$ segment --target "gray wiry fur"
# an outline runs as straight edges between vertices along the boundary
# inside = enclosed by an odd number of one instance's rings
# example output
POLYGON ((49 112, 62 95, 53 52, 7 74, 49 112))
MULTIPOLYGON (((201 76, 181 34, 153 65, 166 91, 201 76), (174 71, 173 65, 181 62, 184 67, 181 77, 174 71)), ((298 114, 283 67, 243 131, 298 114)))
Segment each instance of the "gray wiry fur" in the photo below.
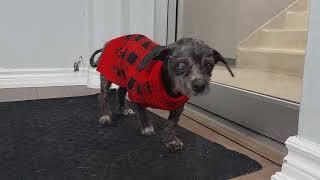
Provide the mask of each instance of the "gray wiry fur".
MULTIPOLYGON (((233 74, 222 55, 215 50, 211 48, 202 41, 200 40, 189 38, 184 38, 177 41, 177 42, 157 50, 160 52, 151 52, 156 56, 161 55, 162 58, 165 58, 162 74, 164 84, 169 95, 174 96, 182 94, 190 97, 192 96, 205 95, 209 90, 209 85, 214 65, 220 61, 224 63, 233 77, 233 74)), ((166 148, 170 151, 178 151, 184 149, 184 146, 182 141, 176 137, 175 130, 181 114, 184 108, 182 107, 175 110, 171 111, 167 122, 165 128, 163 136, 163 142, 166 148)), ((99 122, 103 124, 110 124, 112 113, 107 102, 108 98, 107 90, 111 87, 111 82, 107 80, 101 75, 101 93, 99 97, 99 100, 101 116, 99 122)), ((147 136, 151 136, 155 134, 154 128, 149 120, 145 116, 145 109, 138 104, 134 104, 134 110, 137 119, 140 123, 141 134, 147 136)), ((126 106, 124 97, 127 92, 126 88, 119 88, 117 91, 118 101, 117 112, 127 115, 130 111, 126 106)), ((102 51, 103 50, 97 50, 89 61, 94 68, 97 64, 93 62, 94 55, 102 51)))
POLYGON ((213 50, 207 45, 201 41, 189 38, 184 38, 169 46, 170 49, 172 49, 172 54, 169 58, 168 65, 169 71, 169 76, 172 77, 174 92, 177 93, 179 92, 188 96, 196 96, 200 94, 207 93, 209 90, 209 85, 212 69, 208 70, 203 67, 204 63, 211 63, 213 66, 215 63, 215 58, 213 55, 213 50), (179 76, 175 76, 174 66, 181 62, 187 62, 190 67, 189 71, 185 75, 179 76), (205 88, 203 92, 197 92, 192 90, 192 83, 196 80, 202 80, 205 84, 205 88))

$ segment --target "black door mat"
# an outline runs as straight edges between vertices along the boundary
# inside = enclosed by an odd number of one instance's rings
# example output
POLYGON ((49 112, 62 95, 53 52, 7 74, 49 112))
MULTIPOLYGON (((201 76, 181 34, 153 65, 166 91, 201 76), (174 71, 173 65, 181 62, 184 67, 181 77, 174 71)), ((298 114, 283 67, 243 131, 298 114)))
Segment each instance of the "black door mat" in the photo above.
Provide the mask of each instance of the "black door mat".
MULTIPOLYGON (((254 172, 262 168, 260 164, 246 156, 234 151, 229 150, 220 145, 207 140, 185 129, 178 127, 177 132, 185 144, 186 149, 179 153, 168 153, 161 145, 159 136, 151 137, 144 137, 139 135, 137 122, 132 117, 114 116, 115 122, 111 127, 99 127, 98 120, 97 95, 92 96, 55 99, 0 103, 0 180, 7 180, 62 180, 66 179, 75 180, 115 180, 119 179, 132 180, 183 180, 187 179, 198 180, 214 180, 227 179, 254 172)), ((156 131, 160 132, 163 118, 148 112, 148 117, 154 121, 156 131)))

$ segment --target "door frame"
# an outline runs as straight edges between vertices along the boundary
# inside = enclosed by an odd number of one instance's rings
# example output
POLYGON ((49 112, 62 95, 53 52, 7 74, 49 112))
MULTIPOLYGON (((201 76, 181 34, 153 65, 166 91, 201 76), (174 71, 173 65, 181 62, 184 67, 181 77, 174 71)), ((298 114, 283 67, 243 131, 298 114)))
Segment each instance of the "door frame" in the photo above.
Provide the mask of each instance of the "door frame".
MULTIPOLYGON (((270 138, 283 144, 289 136, 296 135, 298 131, 298 121, 300 104, 282 99, 235 87, 216 82, 211 82, 211 90, 208 96, 192 98, 189 102, 190 103, 225 119, 226 120, 256 132, 262 135, 270 138)), ((171 43, 176 41, 176 37, 181 37, 180 30, 182 27, 181 19, 183 18, 183 0, 169 0, 168 17, 168 37, 172 37, 166 42, 171 43)))

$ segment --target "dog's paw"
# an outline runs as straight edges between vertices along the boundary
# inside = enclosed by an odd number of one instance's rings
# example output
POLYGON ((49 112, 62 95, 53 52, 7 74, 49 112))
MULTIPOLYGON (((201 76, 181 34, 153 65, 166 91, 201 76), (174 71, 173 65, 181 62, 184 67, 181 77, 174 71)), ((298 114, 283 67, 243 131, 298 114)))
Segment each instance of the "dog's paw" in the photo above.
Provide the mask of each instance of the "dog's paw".
POLYGON ((101 125, 110 125, 111 123, 111 116, 109 115, 104 115, 100 117, 99 122, 101 125))
POLYGON ((176 137, 172 137, 168 139, 166 139, 164 140, 164 144, 166 149, 170 152, 174 152, 181 151, 184 149, 184 145, 182 141, 176 137))
POLYGON ((153 126, 152 125, 147 127, 141 128, 141 134, 145 136, 154 136, 155 135, 155 131, 153 126))
POLYGON ((125 107, 118 106, 117 109, 117 113, 121 114, 125 116, 133 116, 134 115, 134 111, 132 109, 125 107))
POLYGON ((132 109, 128 108, 124 108, 123 113, 123 115, 128 116, 133 116, 134 115, 134 111, 132 109))

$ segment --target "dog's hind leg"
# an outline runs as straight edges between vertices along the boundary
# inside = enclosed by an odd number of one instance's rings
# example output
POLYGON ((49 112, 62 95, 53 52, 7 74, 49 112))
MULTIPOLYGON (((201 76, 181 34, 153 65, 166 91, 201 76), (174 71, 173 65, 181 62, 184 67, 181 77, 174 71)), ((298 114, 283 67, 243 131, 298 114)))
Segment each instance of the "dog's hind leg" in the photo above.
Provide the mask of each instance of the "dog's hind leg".
POLYGON ((111 118, 112 116, 112 111, 111 111, 109 103, 107 101, 109 100, 108 96, 108 91, 110 88, 112 84, 112 82, 107 80, 102 76, 104 75, 100 75, 101 84, 100 82, 101 88, 101 90, 98 101, 99 99, 100 116, 99 123, 103 125, 110 125, 112 120, 111 118))
POLYGON ((140 104, 133 103, 134 105, 134 109, 136 113, 136 117, 140 124, 140 133, 145 136, 151 136, 155 135, 155 131, 153 126, 149 119, 146 116, 147 113, 145 108, 139 105, 140 104))
POLYGON ((119 87, 117 91, 117 99, 118 101, 117 112, 119 112, 119 113, 127 116, 128 115, 133 115, 134 113, 132 109, 129 109, 125 101, 125 97, 127 92, 127 89, 122 87, 119 87))

